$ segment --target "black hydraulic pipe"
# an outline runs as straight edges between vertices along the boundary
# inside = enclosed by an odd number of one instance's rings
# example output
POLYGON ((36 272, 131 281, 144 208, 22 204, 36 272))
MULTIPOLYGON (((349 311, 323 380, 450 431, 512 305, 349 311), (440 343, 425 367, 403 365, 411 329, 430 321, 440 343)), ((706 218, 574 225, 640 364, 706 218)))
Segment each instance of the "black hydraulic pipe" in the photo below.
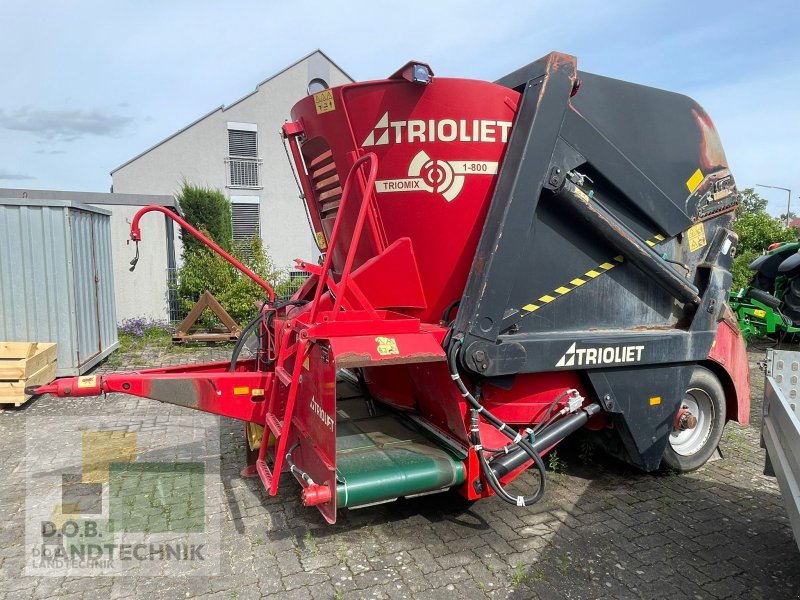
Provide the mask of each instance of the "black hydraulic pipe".
MULTIPOLYGON (((595 414, 602 410, 599 404, 593 403, 561 419, 541 432, 532 445, 537 454, 556 444, 580 428, 595 414)), ((521 448, 516 449, 493 460, 489 464, 495 476, 500 478, 519 467, 529 460, 530 456, 521 448)))
POLYGON ((640 240, 627 226, 588 195, 579 187, 567 179, 556 195, 561 200, 581 217, 598 233, 626 258, 639 267, 665 290, 681 302, 699 305, 701 301, 698 289, 677 271, 657 253, 640 240))

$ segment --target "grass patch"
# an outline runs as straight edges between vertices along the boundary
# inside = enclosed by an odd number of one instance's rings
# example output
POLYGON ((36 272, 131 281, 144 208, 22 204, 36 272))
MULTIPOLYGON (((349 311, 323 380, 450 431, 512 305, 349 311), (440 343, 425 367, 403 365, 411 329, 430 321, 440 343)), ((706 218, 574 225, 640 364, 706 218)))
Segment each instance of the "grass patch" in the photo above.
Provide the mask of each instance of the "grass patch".
POLYGON ((530 575, 526 570, 524 565, 518 562, 515 566, 511 576, 512 583, 517 586, 527 584, 530 579, 530 575))

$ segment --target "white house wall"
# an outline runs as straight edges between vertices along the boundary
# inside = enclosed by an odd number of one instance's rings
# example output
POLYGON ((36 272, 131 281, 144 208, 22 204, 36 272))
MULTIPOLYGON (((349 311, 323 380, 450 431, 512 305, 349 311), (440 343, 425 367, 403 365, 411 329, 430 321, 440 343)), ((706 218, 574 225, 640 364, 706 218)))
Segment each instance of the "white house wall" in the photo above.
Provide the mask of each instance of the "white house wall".
POLYGON ((113 212, 110 218, 116 312, 118 322, 131 318, 144 317, 156 320, 168 320, 167 289, 167 250, 165 220, 164 215, 158 212, 150 213, 144 216, 141 221, 142 241, 139 245, 140 258, 135 270, 130 272, 130 260, 135 256, 135 245, 126 243, 130 235, 130 222, 141 206, 114 205, 95 205, 113 212))
MULTIPOLYGON (((306 95, 309 80, 321 76, 332 86, 350 83, 350 79, 321 53, 317 52, 260 85, 256 91, 231 106, 214 111, 112 173, 114 192, 149 194, 174 194, 180 189, 182 181, 223 190, 227 197, 253 195, 260 199, 261 235, 277 267, 291 267, 294 258, 315 259, 316 251, 303 206, 279 134, 282 125, 289 117, 291 107, 306 95), (262 190, 226 189, 226 158, 228 154, 228 122, 257 123, 259 156, 263 160, 261 176, 262 190)), ((166 314, 166 309, 155 311, 156 306, 164 306, 166 260, 161 254, 161 247, 165 248, 163 219, 153 216, 143 222, 142 233, 145 241, 141 246, 142 257, 136 273, 136 296, 135 300, 124 299, 123 286, 118 286, 118 312, 122 315, 131 314, 128 309, 166 314)), ((127 253, 118 251, 115 245, 115 264, 127 264, 127 253)), ((114 226, 115 243, 126 238, 117 222, 114 226)), ((113 221, 118 221, 116 209, 113 221)))

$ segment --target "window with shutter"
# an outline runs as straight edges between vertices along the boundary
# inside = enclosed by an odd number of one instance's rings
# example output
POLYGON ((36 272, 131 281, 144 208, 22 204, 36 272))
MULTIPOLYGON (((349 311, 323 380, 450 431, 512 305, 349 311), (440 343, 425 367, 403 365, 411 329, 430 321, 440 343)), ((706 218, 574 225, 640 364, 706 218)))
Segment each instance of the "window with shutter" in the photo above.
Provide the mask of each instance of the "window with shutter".
POLYGON ((257 145, 257 131, 250 131, 228 130, 229 154, 232 157, 245 157, 258 158, 257 145))
POLYGON ((260 204, 257 197, 238 199, 231 197, 233 239, 237 244, 246 241, 255 236, 260 236, 260 204))
POLYGON ((226 159, 228 180, 228 187, 235 188, 260 188, 260 171, 261 161, 258 156, 258 138, 256 125, 244 123, 228 123, 228 141, 229 151, 226 159))

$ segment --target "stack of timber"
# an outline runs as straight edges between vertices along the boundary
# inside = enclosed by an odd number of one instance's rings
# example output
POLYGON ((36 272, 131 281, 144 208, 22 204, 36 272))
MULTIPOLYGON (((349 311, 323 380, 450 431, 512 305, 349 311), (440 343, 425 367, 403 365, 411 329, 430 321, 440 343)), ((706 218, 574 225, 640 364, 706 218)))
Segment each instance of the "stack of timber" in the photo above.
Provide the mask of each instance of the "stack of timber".
POLYGON ((55 377, 57 366, 57 345, 53 343, 11 342, 0 342, 0 408, 4 405, 20 406, 32 397, 24 393, 25 386, 42 385, 51 382, 55 377))

